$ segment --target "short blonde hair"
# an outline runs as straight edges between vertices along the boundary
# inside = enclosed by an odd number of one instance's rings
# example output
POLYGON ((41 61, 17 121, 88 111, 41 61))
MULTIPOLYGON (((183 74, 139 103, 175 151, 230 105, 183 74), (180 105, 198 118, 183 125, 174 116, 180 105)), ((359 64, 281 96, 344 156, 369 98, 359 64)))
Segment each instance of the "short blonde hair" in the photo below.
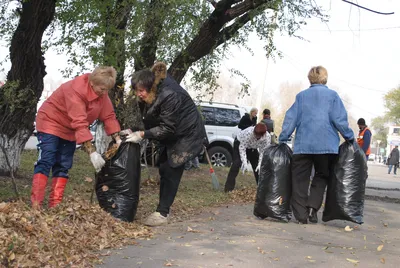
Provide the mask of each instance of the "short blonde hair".
POLYGON ((317 67, 312 67, 309 72, 308 75, 309 82, 312 84, 324 84, 324 86, 327 82, 328 76, 327 69, 322 66, 315 66, 317 67))
POLYGON ((89 76, 89 80, 94 84, 98 86, 98 85, 102 85, 107 87, 109 89, 113 88, 116 82, 116 78, 117 74, 116 70, 113 67, 109 66, 99 66, 94 69, 94 70, 89 76))

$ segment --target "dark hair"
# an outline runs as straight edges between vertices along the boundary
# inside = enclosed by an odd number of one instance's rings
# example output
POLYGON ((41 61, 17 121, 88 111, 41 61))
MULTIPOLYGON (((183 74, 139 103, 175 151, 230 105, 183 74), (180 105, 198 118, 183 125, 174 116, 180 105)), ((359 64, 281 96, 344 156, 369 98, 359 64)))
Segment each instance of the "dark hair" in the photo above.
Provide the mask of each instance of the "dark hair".
POLYGON ((361 118, 359 120, 358 118, 357 124, 360 125, 365 126, 366 124, 365 119, 361 118))
POLYGON ((149 69, 145 69, 136 72, 132 74, 131 83, 132 89, 135 90, 136 90, 138 86, 143 87, 145 88, 147 92, 150 92, 151 89, 155 80, 155 74, 149 69))
POLYGON ((266 125, 262 123, 258 123, 254 128, 254 134, 258 136, 263 136, 267 131, 267 127, 266 125))
POLYGON ((270 115, 270 110, 268 109, 264 109, 263 111, 263 115, 270 115))

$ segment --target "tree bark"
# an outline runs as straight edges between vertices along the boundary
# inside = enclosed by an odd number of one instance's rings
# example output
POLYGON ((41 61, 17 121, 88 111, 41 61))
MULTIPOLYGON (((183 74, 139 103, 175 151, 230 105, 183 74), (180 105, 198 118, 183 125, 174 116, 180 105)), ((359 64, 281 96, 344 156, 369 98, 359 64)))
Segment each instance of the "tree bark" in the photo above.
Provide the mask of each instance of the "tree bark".
POLYGON ((264 10, 268 8, 274 8, 275 0, 245 0, 241 1, 233 0, 223 0, 215 3, 215 9, 201 27, 198 33, 188 45, 188 46, 179 53, 171 65, 168 71, 178 83, 180 83, 193 63, 205 56, 209 54, 220 45, 229 40, 252 18, 249 12, 256 9, 260 9, 264 10), (226 24, 234 19, 234 21, 230 26, 225 27, 226 24))
POLYGON ((20 15, 19 23, 14 33, 11 41, 10 52, 11 68, 7 76, 6 84, 0 88, 0 145, 3 150, 0 150, 0 175, 8 175, 15 172, 19 166, 21 153, 26 143, 33 131, 33 125, 37 103, 43 91, 43 79, 46 74, 45 69, 43 53, 41 45, 42 37, 44 32, 54 18, 56 0, 33 0, 31 1, 22 1, 22 7, 19 11, 20 15), (5 158, 9 160, 10 166, 6 164, 5 158))
POLYGON ((138 54, 135 58, 134 66, 135 70, 140 70, 145 68, 149 68, 155 63, 156 57, 157 46, 163 26, 163 24, 169 12, 169 1, 163 0, 152 0, 149 5, 148 12, 147 12, 144 30, 143 36, 140 42, 140 50, 138 54))

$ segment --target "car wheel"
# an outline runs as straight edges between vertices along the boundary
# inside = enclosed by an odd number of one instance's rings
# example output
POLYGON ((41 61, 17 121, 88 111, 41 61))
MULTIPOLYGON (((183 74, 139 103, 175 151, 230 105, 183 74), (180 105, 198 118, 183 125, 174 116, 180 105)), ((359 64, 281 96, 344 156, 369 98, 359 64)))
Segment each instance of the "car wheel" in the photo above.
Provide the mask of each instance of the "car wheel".
POLYGON ((210 148, 208 151, 208 153, 210 157, 211 164, 214 166, 229 167, 232 163, 232 156, 231 154, 226 148, 218 146, 217 146, 210 148))

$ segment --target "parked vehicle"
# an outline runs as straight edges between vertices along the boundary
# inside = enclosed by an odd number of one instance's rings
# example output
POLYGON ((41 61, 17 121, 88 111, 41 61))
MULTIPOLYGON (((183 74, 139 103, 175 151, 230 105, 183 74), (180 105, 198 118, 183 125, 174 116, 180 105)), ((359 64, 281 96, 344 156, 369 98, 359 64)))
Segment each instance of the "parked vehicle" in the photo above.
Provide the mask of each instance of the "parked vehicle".
POLYGON ((229 166, 232 164, 233 142, 239 130, 238 125, 242 116, 247 112, 245 108, 234 104, 221 103, 215 102, 199 102, 199 108, 205 122, 205 127, 209 143, 207 149, 211 162, 213 166, 229 166))

